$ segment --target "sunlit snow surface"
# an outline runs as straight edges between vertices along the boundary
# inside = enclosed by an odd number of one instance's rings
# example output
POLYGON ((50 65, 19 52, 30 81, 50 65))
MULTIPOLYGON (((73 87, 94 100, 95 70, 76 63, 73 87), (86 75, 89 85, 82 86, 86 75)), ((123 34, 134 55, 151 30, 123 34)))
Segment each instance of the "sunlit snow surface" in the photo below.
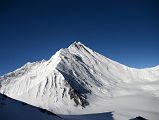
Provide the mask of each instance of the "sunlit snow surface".
POLYGON ((112 120, 126 120, 140 116, 152 120, 159 120, 159 66, 151 68, 140 69, 130 68, 119 63, 109 59, 95 52, 79 42, 75 42, 68 47, 64 49, 60 49, 57 53, 48 60, 44 60, 39 62, 29 63, 26 64, 22 67, 13 72, 12 72, 0 77, 0 92, 12 98, 25 102, 34 106, 43 108, 53 112, 62 116, 66 119, 79 120, 103 120, 106 118, 112 120))

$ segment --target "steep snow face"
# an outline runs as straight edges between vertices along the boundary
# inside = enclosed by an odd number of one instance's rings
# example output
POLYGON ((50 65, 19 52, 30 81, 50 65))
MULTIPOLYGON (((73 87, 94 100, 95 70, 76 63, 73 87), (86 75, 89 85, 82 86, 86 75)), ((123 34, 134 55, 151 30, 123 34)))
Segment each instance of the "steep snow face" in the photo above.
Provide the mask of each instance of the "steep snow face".
MULTIPOLYGON (((7 95, 13 98, 23 101, 32 105, 44 108, 50 111, 54 111, 55 113, 68 114, 72 114, 76 113, 83 111, 86 113, 85 108, 87 111, 87 113, 96 111, 91 111, 93 104, 97 104, 96 102, 100 102, 103 103, 93 107, 93 110, 99 107, 98 112, 104 112, 99 110, 103 104, 107 103, 105 100, 108 99, 128 95, 132 95, 140 93, 145 92, 154 96, 159 97, 159 67, 157 66, 153 68, 140 69, 130 68, 107 58, 92 50, 87 47, 79 42, 75 42, 65 49, 61 49, 53 56, 47 61, 44 60, 40 62, 28 63, 16 71, 12 72, 0 77, 0 92, 7 95)), ((114 110, 109 107, 108 106, 109 110, 114 110)))

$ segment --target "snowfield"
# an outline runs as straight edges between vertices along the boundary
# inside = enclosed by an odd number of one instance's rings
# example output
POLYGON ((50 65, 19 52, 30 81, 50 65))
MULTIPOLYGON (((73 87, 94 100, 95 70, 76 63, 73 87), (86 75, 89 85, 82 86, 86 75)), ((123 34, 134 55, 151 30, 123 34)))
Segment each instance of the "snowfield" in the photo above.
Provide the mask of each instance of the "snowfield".
POLYGON ((62 116, 63 119, 68 120, 128 120, 140 116, 150 120, 159 120, 159 66, 151 68, 139 69, 131 68, 121 64, 103 56, 87 47, 79 42, 75 42, 65 49, 61 49, 57 52, 48 60, 43 60, 39 62, 29 63, 26 64, 20 68, 3 76, 0 77, 0 92, 12 98, 26 103, 34 106, 42 108, 62 116))

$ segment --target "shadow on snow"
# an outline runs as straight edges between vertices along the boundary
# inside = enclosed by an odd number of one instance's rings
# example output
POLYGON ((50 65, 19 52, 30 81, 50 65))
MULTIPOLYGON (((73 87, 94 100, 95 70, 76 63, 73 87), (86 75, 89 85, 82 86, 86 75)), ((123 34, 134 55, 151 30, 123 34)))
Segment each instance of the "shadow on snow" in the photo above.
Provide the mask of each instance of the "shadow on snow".
POLYGON ((97 113, 91 114, 77 115, 62 115, 60 116, 64 118, 64 120, 114 120, 113 117, 113 116, 112 112, 106 112, 104 113, 97 113))

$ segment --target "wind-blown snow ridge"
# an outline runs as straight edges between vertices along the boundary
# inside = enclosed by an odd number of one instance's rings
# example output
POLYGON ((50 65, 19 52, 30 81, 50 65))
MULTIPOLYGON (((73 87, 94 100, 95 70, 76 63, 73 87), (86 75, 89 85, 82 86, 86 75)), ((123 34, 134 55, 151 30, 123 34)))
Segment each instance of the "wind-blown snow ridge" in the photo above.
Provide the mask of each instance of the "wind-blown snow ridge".
MULTIPOLYGON (((52 111, 56 113, 67 114, 92 113, 110 111, 117 110, 116 108, 111 106, 107 105, 103 109, 103 104, 107 103, 109 99, 112 99, 125 96, 130 96, 147 93, 156 98, 159 98, 159 67, 157 66, 152 68, 140 69, 131 68, 121 64, 103 56, 87 47, 80 42, 75 42, 67 48, 61 49, 54 54, 49 60, 44 60, 39 62, 29 63, 26 64, 20 68, 12 72, 0 77, 0 92, 8 96, 13 98, 30 104, 39 107, 52 111)), ((159 113, 159 109, 151 110, 159 113)), ((118 107, 122 110, 125 108, 118 107)), ((133 116, 130 115, 130 117, 135 117, 133 116)), ((125 99, 128 100, 128 98, 125 99)))

